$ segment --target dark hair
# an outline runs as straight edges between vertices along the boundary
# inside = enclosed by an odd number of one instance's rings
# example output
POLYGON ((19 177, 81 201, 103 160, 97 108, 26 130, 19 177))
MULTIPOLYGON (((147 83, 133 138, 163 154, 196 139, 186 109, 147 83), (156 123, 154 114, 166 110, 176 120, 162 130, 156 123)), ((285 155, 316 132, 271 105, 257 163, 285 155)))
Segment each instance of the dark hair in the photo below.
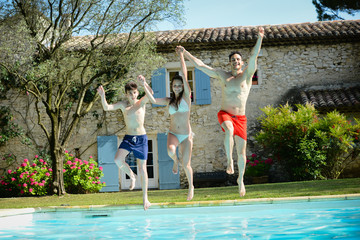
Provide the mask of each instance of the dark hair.
MULTIPOLYGON (((175 95, 176 94, 172 94, 170 100, 169 105, 173 104, 174 105, 178 108, 179 105, 184 92, 184 87, 183 89, 180 93, 177 99, 175 95)), ((184 84, 183 79, 180 75, 176 74, 171 80, 171 87, 173 86, 173 82, 176 80, 180 80, 184 84)))
POLYGON ((234 51, 230 53, 229 58, 229 63, 231 61, 231 57, 236 54, 240 55, 242 58, 242 54, 238 51, 234 51))
POLYGON ((125 86, 125 93, 127 93, 129 91, 133 90, 137 90, 137 84, 133 82, 128 82, 125 86))

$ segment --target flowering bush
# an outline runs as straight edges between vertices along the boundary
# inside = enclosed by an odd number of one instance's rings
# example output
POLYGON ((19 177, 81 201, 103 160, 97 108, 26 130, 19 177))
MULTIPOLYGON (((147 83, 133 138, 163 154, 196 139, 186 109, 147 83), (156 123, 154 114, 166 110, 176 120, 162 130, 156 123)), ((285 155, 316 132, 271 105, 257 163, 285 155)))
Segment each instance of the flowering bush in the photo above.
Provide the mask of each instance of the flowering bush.
MULTIPOLYGON (((2 197, 25 196, 37 195, 39 196, 48 194, 50 189, 52 178, 52 169, 45 160, 36 155, 31 164, 28 159, 24 159, 23 163, 13 171, 9 169, 5 173, 0 179, 0 193, 2 197)), ((100 178, 103 176, 102 167, 97 167, 97 163, 90 157, 89 161, 83 161, 74 157, 66 151, 65 153, 64 172, 64 182, 66 191, 70 193, 81 193, 98 192, 106 184, 100 182, 100 178)))
POLYGON ((256 177, 267 175, 272 164, 273 164, 273 160, 270 158, 268 158, 265 160, 255 154, 253 154, 249 157, 247 157, 246 166, 245 176, 256 177))
POLYGON ((64 170, 64 180, 66 192, 71 193, 83 193, 98 192, 101 188, 105 186, 105 182, 101 183, 100 178, 103 176, 102 167, 98 167, 94 159, 90 156, 88 161, 79 159, 74 157, 73 155, 68 153, 68 151, 65 151, 64 167, 63 172, 64 170))
POLYGON ((32 165, 28 159, 24 159, 23 163, 18 167, 17 167, 15 171, 9 170, 6 171, 5 175, 1 177, 0 182, 0 192, 3 197, 18 196, 41 195, 46 195, 49 191, 52 173, 52 169, 48 165, 46 161, 42 159, 35 155, 32 165))

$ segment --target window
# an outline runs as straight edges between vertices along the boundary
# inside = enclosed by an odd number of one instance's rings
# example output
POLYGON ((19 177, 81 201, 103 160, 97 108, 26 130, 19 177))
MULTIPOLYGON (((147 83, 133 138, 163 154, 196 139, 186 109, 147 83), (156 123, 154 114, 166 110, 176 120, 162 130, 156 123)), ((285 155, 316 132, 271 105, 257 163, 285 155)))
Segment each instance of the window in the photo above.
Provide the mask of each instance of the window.
MULTIPOLYGON (((191 102, 193 103, 195 98, 194 95, 194 77, 193 75, 194 71, 192 70, 188 70, 187 72, 188 78, 188 82, 191 89, 191 102)), ((179 75, 179 71, 174 71, 174 70, 172 71, 168 71, 169 77, 168 76, 168 81, 170 92, 169 96, 172 96, 173 94, 173 92, 171 86, 170 87, 171 80, 174 76, 179 75)))
POLYGON ((259 85, 258 79, 258 75, 257 71, 256 71, 253 76, 252 79, 252 85, 259 85))

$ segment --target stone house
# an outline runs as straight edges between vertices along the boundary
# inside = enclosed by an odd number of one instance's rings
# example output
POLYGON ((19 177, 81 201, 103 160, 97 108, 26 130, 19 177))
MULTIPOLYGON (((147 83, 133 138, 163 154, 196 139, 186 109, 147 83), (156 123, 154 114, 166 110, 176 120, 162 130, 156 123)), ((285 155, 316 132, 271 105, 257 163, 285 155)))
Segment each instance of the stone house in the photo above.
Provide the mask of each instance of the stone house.
MULTIPOLYGON (((293 99, 303 103, 311 101, 321 110, 342 109, 352 116, 359 117, 360 101, 360 20, 348 20, 344 21, 333 21, 262 26, 266 31, 258 61, 258 68, 253 80, 253 85, 248 99, 246 111, 248 122, 248 154, 252 153, 257 119, 262 113, 260 108, 270 105, 277 106, 293 99)), ((228 69, 228 56, 231 51, 240 50, 245 61, 257 39, 258 26, 238 26, 232 27, 180 30, 155 32, 157 47, 157 51, 167 59, 167 63, 152 76, 151 82, 156 97, 169 96, 170 92, 169 79, 181 68, 174 50, 177 45, 182 45, 195 56, 214 68, 228 69)), ((225 172, 226 166, 226 157, 223 145, 223 134, 217 119, 221 98, 221 85, 216 79, 212 79, 187 62, 189 73, 189 81, 193 91, 193 102, 191 110, 191 125, 195 134, 192 158, 192 166, 195 173, 225 172)), ((98 156, 98 160, 107 172, 105 177, 108 187, 103 191, 115 191, 128 188, 129 180, 124 174, 120 173, 112 161, 117 147, 124 134, 122 116, 120 112, 108 112, 103 114, 105 121, 101 129, 96 130, 98 121, 93 115, 83 120, 68 150, 84 152, 83 156, 98 156)), ((169 127, 169 118, 166 107, 148 105, 145 124, 149 139, 149 156, 148 167, 150 188, 177 188, 186 184, 185 175, 181 169, 180 175, 173 175, 171 171, 172 163, 166 152, 166 133, 169 127)), ((19 149, 18 154, 25 156, 30 153, 19 149)), ((77 44, 81 45, 84 38, 76 37, 77 44)), ((102 113, 101 104, 95 107, 98 113, 102 113)), ((33 131, 42 131, 35 126, 33 131)), ((360 164, 351 167, 360 169, 360 164)), ((135 165, 130 155, 129 161, 135 165)))

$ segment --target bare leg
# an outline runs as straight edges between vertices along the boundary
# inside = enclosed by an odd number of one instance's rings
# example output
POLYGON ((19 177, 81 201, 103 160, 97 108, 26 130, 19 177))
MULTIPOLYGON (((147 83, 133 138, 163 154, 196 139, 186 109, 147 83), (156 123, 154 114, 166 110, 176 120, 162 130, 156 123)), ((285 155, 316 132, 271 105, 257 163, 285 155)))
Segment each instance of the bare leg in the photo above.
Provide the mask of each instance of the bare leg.
POLYGON ((143 196, 143 204, 144 210, 147 210, 151 205, 151 204, 148 200, 148 177, 146 163, 148 162, 145 160, 141 160, 137 159, 139 172, 141 177, 141 181, 143 196))
POLYGON ((237 149, 238 159, 239 177, 238 176, 237 182, 239 187, 239 191, 240 197, 241 197, 245 196, 246 192, 245 187, 243 180, 244 175, 245 171, 246 163, 246 141, 238 136, 235 136, 236 145, 237 149))
POLYGON ((233 153, 234 141, 233 137, 234 129, 233 125, 231 121, 224 121, 221 126, 225 131, 225 135, 224 144, 227 157, 227 168, 226 172, 229 174, 234 174, 234 168, 232 155, 233 153))
POLYGON ((129 190, 133 190, 135 186, 136 181, 136 177, 134 173, 131 169, 129 165, 125 162, 126 157, 129 153, 130 152, 125 149, 118 149, 117 153, 116 153, 114 161, 121 171, 123 171, 130 177, 131 183, 129 189, 129 190))
POLYGON ((191 158, 193 142, 192 137, 190 134, 189 138, 185 139, 180 145, 180 149, 183 163, 184 170, 188 181, 189 189, 187 199, 188 201, 192 200, 192 199, 194 195, 193 176, 193 171, 191 165, 191 158))
POLYGON ((178 161, 179 163, 176 153, 176 147, 178 146, 179 142, 176 136, 170 133, 168 133, 167 144, 168 155, 172 158, 174 162, 173 169, 173 173, 176 174, 178 173, 178 161))

